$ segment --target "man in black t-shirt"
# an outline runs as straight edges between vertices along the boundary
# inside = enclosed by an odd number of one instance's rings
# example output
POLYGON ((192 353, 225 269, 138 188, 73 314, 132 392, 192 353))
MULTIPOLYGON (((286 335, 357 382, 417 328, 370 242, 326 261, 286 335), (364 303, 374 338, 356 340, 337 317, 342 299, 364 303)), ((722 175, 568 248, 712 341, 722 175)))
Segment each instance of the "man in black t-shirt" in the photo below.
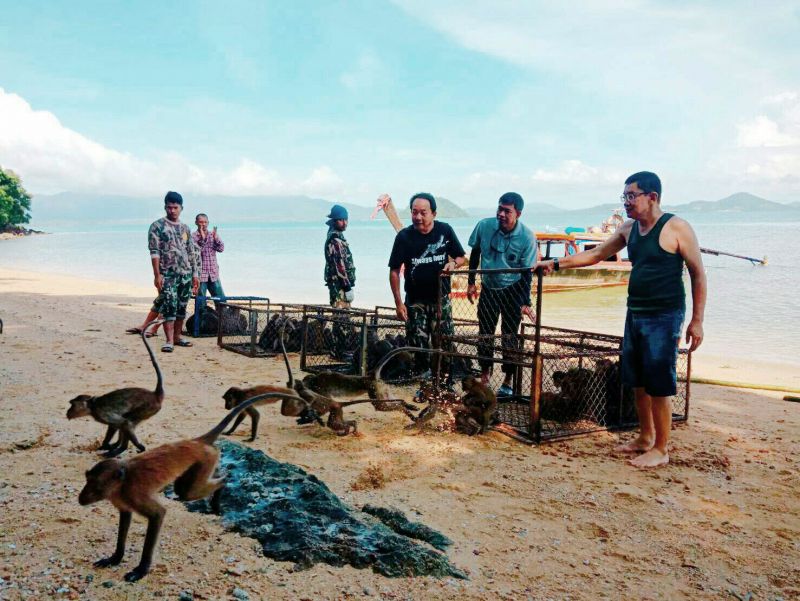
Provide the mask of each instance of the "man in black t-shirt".
MULTIPOLYGON (((451 226, 435 220, 436 212, 436 202, 434 196, 428 193, 419 193, 412 197, 410 203, 412 225, 401 230, 396 236, 389 262, 390 272, 390 284, 399 318, 405 321, 407 343, 411 346, 430 347, 429 339, 437 327, 437 304, 440 282, 440 273, 452 271, 465 263, 465 252, 451 226), (402 265, 405 271, 405 302, 400 298, 400 269, 402 265)), ((442 283, 441 330, 444 334, 453 334, 452 311, 449 296, 449 282, 445 279, 442 283)), ((416 367, 421 371, 425 369, 429 362, 427 357, 417 354, 416 367)))

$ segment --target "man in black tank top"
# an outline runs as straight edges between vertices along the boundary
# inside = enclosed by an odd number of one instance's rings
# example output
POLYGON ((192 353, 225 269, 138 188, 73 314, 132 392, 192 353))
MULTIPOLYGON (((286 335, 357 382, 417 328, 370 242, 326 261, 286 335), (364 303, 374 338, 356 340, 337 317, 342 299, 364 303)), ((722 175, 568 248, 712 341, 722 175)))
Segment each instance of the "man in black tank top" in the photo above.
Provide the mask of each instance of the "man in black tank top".
POLYGON ((621 370, 624 384, 634 389, 640 428, 639 437, 614 449, 619 452, 640 454, 629 463, 640 468, 657 467, 668 463, 668 443, 672 417, 670 397, 676 393, 676 364, 678 345, 685 312, 685 294, 682 277, 684 263, 690 275, 692 298, 692 316, 686 330, 686 340, 692 352, 701 344, 703 337, 703 321, 707 287, 698 241, 691 227, 686 221, 661 210, 661 181, 655 173, 639 171, 628 178, 621 196, 628 218, 606 241, 590 250, 566 257, 540 262, 536 264, 547 274, 560 269, 589 266, 617 253, 627 246, 632 268, 629 286, 621 370))

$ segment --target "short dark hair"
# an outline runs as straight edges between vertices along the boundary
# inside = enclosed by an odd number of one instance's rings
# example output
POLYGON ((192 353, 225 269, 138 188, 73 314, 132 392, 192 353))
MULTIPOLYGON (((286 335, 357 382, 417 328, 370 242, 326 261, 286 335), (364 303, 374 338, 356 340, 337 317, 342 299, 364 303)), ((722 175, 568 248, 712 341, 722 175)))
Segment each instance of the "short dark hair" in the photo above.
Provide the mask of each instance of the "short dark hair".
POLYGON ((433 195, 429 193, 425 192, 420 192, 412 196, 409 203, 409 208, 412 208, 414 200, 419 199, 423 199, 428 201, 430 205, 431 211, 435 213, 437 209, 436 201, 433 195))
POLYGON ((201 217, 206 217, 204 218, 208 219, 208 216, 204 213, 198 213, 195 218, 195 220, 196 220, 201 217))
POLYGON ((164 200, 164 204, 177 204, 183 207, 183 199, 181 195, 177 192, 173 191, 169 191, 165 196, 164 200))
POLYGON ((502 195, 499 199, 498 204, 503 205, 514 205, 515 209, 521 212, 524 206, 524 201, 521 195, 517 193, 513 192, 507 192, 502 195))
POLYGON ((629 176, 625 181, 625 185, 637 184, 642 191, 648 194, 654 192, 658 194, 659 202, 661 198, 662 187, 660 178, 654 173, 646 171, 641 171, 629 176))

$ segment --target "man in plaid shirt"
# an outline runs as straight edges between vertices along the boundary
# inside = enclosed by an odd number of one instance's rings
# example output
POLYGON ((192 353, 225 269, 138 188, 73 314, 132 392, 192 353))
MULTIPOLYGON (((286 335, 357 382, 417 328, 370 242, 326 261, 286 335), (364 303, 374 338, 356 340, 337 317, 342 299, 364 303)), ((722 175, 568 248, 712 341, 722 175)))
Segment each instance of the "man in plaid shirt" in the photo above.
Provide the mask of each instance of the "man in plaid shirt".
POLYGON ((201 213, 196 216, 195 223, 198 229, 193 234, 193 239, 200 252, 201 260, 201 266, 200 283, 198 295, 205 296, 207 291, 214 297, 225 297, 219 276, 219 269, 216 254, 224 251, 224 242, 218 237, 216 225, 209 234, 208 230, 209 220, 207 214, 201 213))

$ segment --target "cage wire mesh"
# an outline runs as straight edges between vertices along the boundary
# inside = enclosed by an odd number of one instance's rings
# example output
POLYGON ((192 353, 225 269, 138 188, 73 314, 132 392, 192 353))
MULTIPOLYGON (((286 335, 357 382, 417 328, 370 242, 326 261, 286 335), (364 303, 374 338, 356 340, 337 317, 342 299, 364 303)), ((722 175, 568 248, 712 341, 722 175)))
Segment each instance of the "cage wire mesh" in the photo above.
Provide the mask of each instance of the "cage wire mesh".
MULTIPOLYGON (((193 296, 188 305, 187 317, 184 326, 185 334, 192 337, 218 337, 219 333, 220 302, 234 303, 238 305, 246 305, 252 302, 264 303, 269 301, 267 297, 247 296, 215 297, 202 296, 193 296)), ((227 333, 232 333, 233 322, 226 322, 227 333)))
POLYGON ((251 357, 268 357, 280 354, 280 337, 283 332, 285 346, 288 352, 298 352, 301 348, 303 336, 302 326, 303 306, 289 303, 273 303, 268 300, 229 300, 219 303, 220 330, 218 337, 219 347, 251 357))
MULTIPOLYGON (((632 390, 623 387, 620 375, 621 337, 540 325, 541 299, 536 278, 532 281, 530 297, 526 283, 513 280, 520 270, 475 270, 443 275, 439 306, 440 315, 452 314, 452 325, 442 323, 441 346, 446 355, 436 381, 460 392, 460 375, 490 370, 489 385, 496 391, 507 381, 509 385, 508 394, 498 396, 498 429, 522 439, 535 442, 572 436, 603 430, 635 427, 638 423, 632 390), (526 301, 538 309, 532 322, 521 314, 521 308, 526 301)), ((672 401, 674 421, 684 421, 688 418, 689 398, 690 355, 685 349, 678 354, 678 390, 672 401)))
POLYGON ((369 312, 363 309, 334 308, 330 306, 304 305, 302 319, 304 335, 301 346, 301 369, 310 372, 334 371, 353 374, 362 374, 364 370, 362 350, 366 335, 366 324, 369 312))

